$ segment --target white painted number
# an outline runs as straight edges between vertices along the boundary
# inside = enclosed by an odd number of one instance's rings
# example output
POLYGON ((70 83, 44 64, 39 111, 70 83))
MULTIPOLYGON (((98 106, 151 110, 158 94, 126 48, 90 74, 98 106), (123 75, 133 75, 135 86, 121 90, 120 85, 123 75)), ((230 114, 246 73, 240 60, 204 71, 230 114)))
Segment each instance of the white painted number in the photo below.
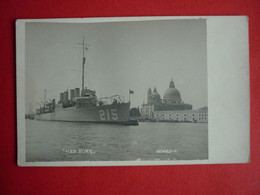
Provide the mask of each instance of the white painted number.
POLYGON ((107 117, 107 120, 112 120, 110 119, 114 120, 118 120, 118 118, 117 109, 111 109, 109 113, 109 111, 107 108, 106 112, 103 110, 99 110, 100 118, 100 120, 106 120, 107 117), (111 115, 110 117, 110 113, 111 111, 111 115))
POLYGON ((100 120, 106 120, 105 115, 105 114, 104 110, 99 110, 100 118, 100 120))
POLYGON ((112 119, 113 120, 118 120, 118 116, 117 111, 116 109, 111 109, 112 119))
POLYGON ((107 115, 107 119, 110 120, 109 110, 106 110, 107 115))

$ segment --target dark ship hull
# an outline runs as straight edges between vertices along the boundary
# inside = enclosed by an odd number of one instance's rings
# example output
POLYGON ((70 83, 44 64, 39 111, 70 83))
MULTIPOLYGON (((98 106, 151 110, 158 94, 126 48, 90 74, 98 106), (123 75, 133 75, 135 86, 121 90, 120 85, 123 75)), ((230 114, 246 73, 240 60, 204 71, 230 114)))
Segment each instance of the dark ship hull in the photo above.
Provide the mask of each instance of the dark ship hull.
POLYGON ((78 107, 62 108, 56 109, 55 111, 48 113, 37 114, 35 117, 35 120, 56 121, 80 122, 102 123, 119 123, 123 124, 129 121, 130 106, 130 102, 128 103, 122 103, 106 105, 91 107, 86 107, 76 108, 78 107))

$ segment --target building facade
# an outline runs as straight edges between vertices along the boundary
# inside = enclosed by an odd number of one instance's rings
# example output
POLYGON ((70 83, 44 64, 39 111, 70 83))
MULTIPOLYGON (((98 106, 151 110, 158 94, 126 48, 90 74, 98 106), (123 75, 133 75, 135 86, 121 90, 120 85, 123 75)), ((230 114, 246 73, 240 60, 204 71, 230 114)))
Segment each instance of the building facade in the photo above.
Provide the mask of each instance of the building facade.
POLYGON ((142 120, 162 121, 177 122, 208 122, 208 108, 204 107, 197 110, 192 110, 192 105, 183 102, 179 91, 176 87, 172 79, 171 80, 168 89, 164 92, 163 99, 161 99, 160 95, 154 87, 153 93, 150 87, 148 90, 147 95, 147 103, 142 105, 141 110, 141 114, 142 120))

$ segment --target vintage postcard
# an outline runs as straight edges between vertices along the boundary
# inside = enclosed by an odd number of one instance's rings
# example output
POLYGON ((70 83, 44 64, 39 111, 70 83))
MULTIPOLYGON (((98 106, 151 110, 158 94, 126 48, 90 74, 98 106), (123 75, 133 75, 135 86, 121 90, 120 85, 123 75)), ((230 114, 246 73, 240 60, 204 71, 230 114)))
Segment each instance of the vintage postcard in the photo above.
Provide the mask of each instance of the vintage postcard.
POLYGON ((243 16, 193 17, 147 17, 60 19, 46 19, 16 20, 17 88, 17 105, 18 165, 23 166, 98 166, 143 165, 203 164, 220 163, 246 163, 250 160, 249 123, 249 65, 248 42, 248 18, 243 16))

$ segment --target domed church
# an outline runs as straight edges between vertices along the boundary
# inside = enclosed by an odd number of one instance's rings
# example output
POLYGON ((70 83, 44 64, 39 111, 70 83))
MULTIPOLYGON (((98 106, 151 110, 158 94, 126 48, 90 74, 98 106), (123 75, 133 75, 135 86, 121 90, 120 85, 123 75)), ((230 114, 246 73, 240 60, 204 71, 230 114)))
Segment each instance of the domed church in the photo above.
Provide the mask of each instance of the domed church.
POLYGON ((165 92, 163 98, 163 103, 173 104, 177 104, 182 102, 181 96, 179 91, 175 87, 173 80, 171 79, 169 87, 165 92))
POLYGON ((155 110, 190 110, 192 109, 192 105, 184 103, 181 98, 181 95, 179 91, 175 86, 175 85, 172 78, 169 85, 169 88, 165 91, 163 96, 163 100, 160 99, 160 95, 157 92, 156 88, 155 88, 153 93, 150 93, 150 87, 147 94, 148 101, 147 99, 148 104, 153 104, 155 110))
POLYGON ((163 95, 163 99, 161 99, 160 95, 157 91, 156 87, 154 87, 153 93, 150 87, 148 90, 147 95, 147 104, 143 103, 141 110, 141 114, 143 119, 160 121, 174 121, 178 122, 182 121, 199 122, 207 122, 207 109, 192 110, 192 105, 183 102, 179 91, 175 86, 173 79, 172 78, 169 84, 169 88, 165 91, 163 95))

